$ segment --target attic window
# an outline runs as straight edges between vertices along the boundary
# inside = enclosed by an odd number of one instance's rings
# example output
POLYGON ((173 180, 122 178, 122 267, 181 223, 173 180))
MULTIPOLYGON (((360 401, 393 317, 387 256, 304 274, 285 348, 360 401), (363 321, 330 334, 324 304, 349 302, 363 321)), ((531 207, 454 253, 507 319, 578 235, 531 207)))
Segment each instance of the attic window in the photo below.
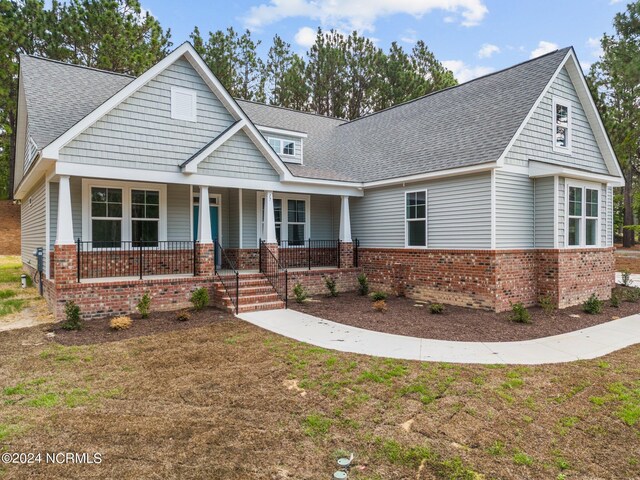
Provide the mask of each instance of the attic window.
POLYGON ((183 120, 193 122, 197 122, 197 95, 196 91, 179 87, 171 87, 171 119, 183 120))
POLYGON ((295 156, 295 142, 291 140, 280 139, 280 138, 268 137, 268 142, 278 155, 282 155, 295 156))
POLYGON ((554 98, 553 103, 553 146, 554 150, 566 152, 570 152, 571 148, 571 106, 565 101, 554 98))

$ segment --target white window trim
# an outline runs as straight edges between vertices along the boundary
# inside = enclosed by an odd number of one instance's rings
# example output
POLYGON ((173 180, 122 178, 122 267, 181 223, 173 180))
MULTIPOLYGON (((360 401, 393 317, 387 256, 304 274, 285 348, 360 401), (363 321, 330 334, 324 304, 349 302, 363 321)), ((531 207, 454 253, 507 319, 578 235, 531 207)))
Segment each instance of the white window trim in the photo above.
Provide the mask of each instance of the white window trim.
POLYGON ((173 86, 171 88, 171 97, 170 114, 172 119, 188 121, 193 122, 197 122, 197 94, 196 90, 173 86), (175 94, 179 94, 177 93, 188 95, 190 96, 192 105, 191 106, 191 115, 181 115, 174 111, 175 94))
POLYGON ((552 99, 552 145, 555 152, 568 154, 572 154, 572 137, 573 133, 572 112, 572 106, 570 101, 559 97, 554 96, 552 99), (558 146, 556 140, 556 129, 557 125, 556 120, 556 105, 566 106, 568 118, 567 127, 567 147, 558 146))
MULTIPOLYGON (((282 200, 282 213, 281 232, 281 240, 288 241, 288 200, 305 200, 305 216, 304 239, 305 240, 309 239, 311 231, 310 228, 311 224, 310 219, 310 195, 289 195, 274 193, 273 198, 282 200)), ((264 197, 264 193, 257 193, 257 237, 258 245, 262 235, 263 222, 262 219, 262 204, 264 197)))
MULTIPOLYGON (((291 159, 295 158, 296 142, 295 140, 286 139, 279 137, 271 136, 267 136, 267 142, 273 147, 270 142, 272 140, 278 140, 280 143, 280 147, 279 151, 274 149, 278 155, 291 159), (294 154, 284 154, 284 142, 289 143, 293 143, 294 147, 294 154)), ((289 162, 291 160, 286 160, 289 162)), ((298 160, 293 160, 296 161, 298 160)))
POLYGON ((564 244, 565 248, 573 249, 588 248, 600 248, 601 244, 602 206, 603 197, 602 195, 601 184, 588 182, 581 182, 573 181, 569 179, 565 179, 565 240, 564 244), (582 189, 582 216, 569 216, 569 189, 572 187, 582 189), (598 193, 598 217, 587 217, 586 212, 586 189, 596 190, 598 193), (569 245, 569 218, 580 218, 580 245, 569 245), (596 219, 596 243, 593 245, 586 245, 586 219, 596 219))
POLYGON ((82 179, 82 237, 83 241, 92 241, 91 218, 91 188, 118 188, 122 189, 122 218, 121 241, 131 241, 132 222, 131 207, 131 190, 151 190, 159 192, 159 208, 160 212, 158 238, 159 242, 167 241, 167 184, 140 183, 104 180, 82 179))
POLYGON ((427 189, 421 188, 423 189, 412 190, 408 190, 404 191, 403 200, 403 218, 404 226, 405 248, 418 249, 428 249, 428 193, 427 189), (410 246, 408 242, 409 241, 408 230, 408 223, 412 221, 422 221, 422 219, 415 219, 411 220, 407 218, 407 195, 411 193, 419 193, 424 191, 425 197, 425 215, 424 219, 425 225, 425 246, 410 246))

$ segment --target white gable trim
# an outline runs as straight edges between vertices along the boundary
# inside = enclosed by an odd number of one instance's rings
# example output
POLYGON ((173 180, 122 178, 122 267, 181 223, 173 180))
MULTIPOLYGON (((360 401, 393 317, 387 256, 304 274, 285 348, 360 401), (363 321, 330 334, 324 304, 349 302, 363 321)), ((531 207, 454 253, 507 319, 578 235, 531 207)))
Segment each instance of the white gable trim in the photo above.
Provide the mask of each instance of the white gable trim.
POLYGON ((578 169, 560 165, 535 161, 529 161, 529 177, 533 178, 554 176, 558 176, 594 182, 605 183, 611 186, 622 186, 623 179, 616 176, 594 173, 578 169))
POLYGON ((569 75, 588 120, 608 169, 612 176, 620 177, 620 184, 624 186, 624 178, 614 151, 610 143, 608 136, 582 73, 574 51, 571 49, 558 67, 538 98, 533 106, 499 158, 497 162, 500 167, 504 166, 505 158, 524 129, 563 68, 567 67, 567 71, 569 75))
POLYGON ((236 102, 213 74, 192 46, 188 43, 184 43, 166 57, 133 81, 77 123, 43 150, 43 157, 57 161, 62 148, 144 86, 180 58, 184 56, 226 108, 235 120, 242 120, 246 123, 245 128, 247 134, 283 180, 294 178, 284 164, 236 102))
POLYGON ((240 120, 234 124, 206 148, 199 153, 181 168, 184 173, 197 173, 197 168, 200 163, 235 135, 237 132, 246 127, 246 120, 240 120))
POLYGON ((261 132, 271 133, 276 134, 290 136, 300 138, 307 138, 308 136, 306 133, 278 128, 264 126, 260 125, 256 125, 256 128, 261 132))

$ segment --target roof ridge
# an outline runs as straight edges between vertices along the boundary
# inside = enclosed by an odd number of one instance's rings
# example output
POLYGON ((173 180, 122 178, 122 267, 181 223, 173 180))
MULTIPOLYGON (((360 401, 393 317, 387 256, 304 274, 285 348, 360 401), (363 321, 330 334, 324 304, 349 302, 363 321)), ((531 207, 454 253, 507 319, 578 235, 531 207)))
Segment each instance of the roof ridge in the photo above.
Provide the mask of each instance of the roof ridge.
POLYGON ((138 77, 131 75, 123 73, 115 72, 103 69, 100 69, 79 64, 75 64, 49 58, 41 56, 29 54, 21 54, 20 56, 30 57, 31 58, 58 64, 64 66, 81 68, 92 71, 134 79, 138 77))
POLYGON ((263 106, 280 109, 297 113, 300 113, 314 116, 334 120, 338 120, 344 123, 348 123, 349 120, 337 117, 320 114, 313 112, 304 111, 288 107, 285 107, 276 105, 272 105, 261 102, 239 98, 233 97, 237 101, 245 102, 258 105, 263 106))
POLYGON ((561 49, 557 49, 540 56, 526 60, 521 62, 487 74, 472 79, 460 84, 435 91, 395 105, 386 108, 352 120, 338 126, 348 125, 360 120, 369 118, 380 113, 383 113, 395 108, 404 106, 424 99, 446 91, 452 90, 489 77, 495 75, 517 68, 526 64, 534 62, 562 51, 568 51, 574 48, 570 46, 561 49))

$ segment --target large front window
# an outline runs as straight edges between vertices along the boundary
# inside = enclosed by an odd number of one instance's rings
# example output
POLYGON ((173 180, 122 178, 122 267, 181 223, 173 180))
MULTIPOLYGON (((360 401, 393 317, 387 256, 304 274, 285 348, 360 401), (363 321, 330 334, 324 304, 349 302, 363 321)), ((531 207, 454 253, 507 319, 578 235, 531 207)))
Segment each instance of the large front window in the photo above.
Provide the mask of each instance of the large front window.
POLYGON ((289 245, 302 245, 304 244, 306 217, 306 202, 303 200, 288 200, 288 237, 289 245))
POLYGON ((597 189, 579 186, 569 186, 568 197, 568 231, 567 244, 570 246, 597 246, 598 242, 599 192, 597 189))
POLYGON ((95 248, 119 248, 122 237, 123 192, 121 188, 109 188, 93 187, 91 190, 91 219, 92 239, 95 248))
POLYGON ((406 244, 410 247, 424 247, 427 245, 426 228, 426 191, 420 191, 416 192, 407 192, 405 201, 406 207, 406 244))
MULTIPOLYGON (((283 197, 273 199, 276 236, 278 244, 285 240, 288 246, 304 245, 304 241, 308 236, 307 210, 308 204, 308 199, 291 198, 283 197)), ((261 224, 260 237, 264 231, 265 209, 265 200, 263 197, 261 201, 260 218, 261 224)))
POLYGON ((153 247, 157 246, 159 238, 159 220, 160 216, 159 209, 159 192, 152 190, 131 190, 131 217, 132 239, 134 246, 141 246, 153 247))

